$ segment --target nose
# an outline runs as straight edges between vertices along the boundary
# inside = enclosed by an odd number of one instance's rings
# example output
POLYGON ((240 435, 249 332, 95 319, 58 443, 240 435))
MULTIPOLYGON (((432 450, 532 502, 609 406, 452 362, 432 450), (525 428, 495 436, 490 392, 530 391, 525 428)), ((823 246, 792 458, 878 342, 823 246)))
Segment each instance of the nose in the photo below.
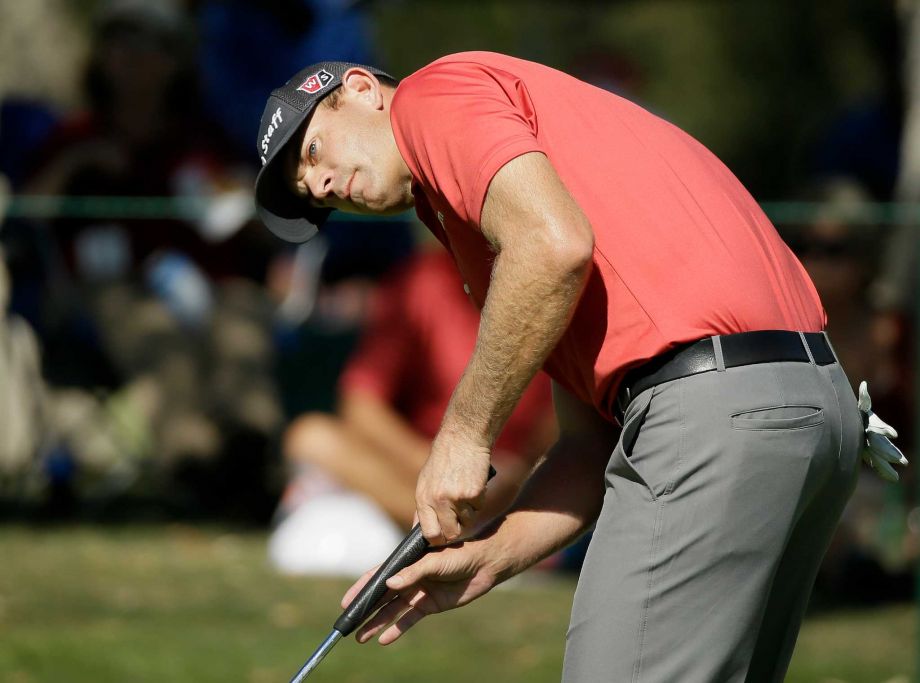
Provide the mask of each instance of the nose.
POLYGON ((311 195, 316 199, 323 200, 332 192, 333 186, 333 174, 331 170, 321 170, 314 167, 315 172, 309 180, 309 187, 311 195))

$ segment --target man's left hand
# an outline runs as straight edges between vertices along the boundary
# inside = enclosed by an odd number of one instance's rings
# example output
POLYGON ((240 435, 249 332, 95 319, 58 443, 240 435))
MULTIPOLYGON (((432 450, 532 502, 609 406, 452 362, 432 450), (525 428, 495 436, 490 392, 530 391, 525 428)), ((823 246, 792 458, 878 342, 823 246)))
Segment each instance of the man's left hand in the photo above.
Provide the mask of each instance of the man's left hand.
POLYGON ((443 545, 457 540, 473 529, 476 518, 484 503, 491 453, 488 445, 458 435, 441 432, 434 439, 429 456, 418 477, 416 492, 416 499, 418 518, 424 536, 433 545, 443 545))
MULTIPOLYGON (((492 557, 488 543, 474 541, 438 549, 428 553, 417 562, 401 571, 387 581, 388 591, 379 603, 383 605, 355 634, 357 642, 364 643, 380 633, 379 644, 386 645, 394 641, 425 616, 460 607, 487 593, 499 580, 499 558, 492 557)), ((366 573, 348 590, 342 600, 343 609, 347 607, 377 569, 373 568, 366 573)))
POLYGON ((871 410, 872 402, 868 390, 866 381, 862 381, 859 386, 858 397, 858 405, 863 423, 865 435, 862 451, 862 459, 884 479, 891 482, 897 482, 899 478, 898 472, 891 466, 894 464, 905 466, 909 463, 901 451, 889 440, 898 436, 895 429, 883 421, 871 410))

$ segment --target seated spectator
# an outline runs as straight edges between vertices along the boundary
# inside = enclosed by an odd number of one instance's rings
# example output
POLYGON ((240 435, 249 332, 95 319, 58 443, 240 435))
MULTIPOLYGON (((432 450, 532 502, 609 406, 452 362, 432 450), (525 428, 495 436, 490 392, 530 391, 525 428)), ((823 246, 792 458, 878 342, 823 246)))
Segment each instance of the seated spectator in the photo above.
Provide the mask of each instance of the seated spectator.
MULTIPOLYGON (((363 565, 344 557, 336 568, 319 557, 320 539, 307 533, 339 533, 342 537, 336 548, 349 543, 349 529, 338 525, 342 513, 330 511, 325 523, 304 524, 304 536, 290 530, 299 525, 298 517, 310 517, 318 505, 327 505, 330 495, 358 493, 382 510, 393 523, 378 522, 377 540, 384 532, 390 540, 400 536, 391 523, 405 530, 412 524, 415 507, 415 482, 452 393, 475 346, 479 317, 448 254, 440 249, 417 254, 384 281, 373 300, 368 328, 339 382, 340 401, 338 414, 308 413, 293 421, 283 439, 283 454, 294 476, 281 502, 279 513, 283 519, 270 544, 273 561, 284 571, 322 571, 350 573, 363 565)), ((482 518, 485 522, 511 502, 519 486, 554 437, 548 377, 541 373, 526 391, 495 446, 493 460, 498 474, 490 483, 482 518)), ((366 528, 353 543, 356 548, 376 533, 366 528)), ((380 547, 383 555, 393 542, 380 547)))

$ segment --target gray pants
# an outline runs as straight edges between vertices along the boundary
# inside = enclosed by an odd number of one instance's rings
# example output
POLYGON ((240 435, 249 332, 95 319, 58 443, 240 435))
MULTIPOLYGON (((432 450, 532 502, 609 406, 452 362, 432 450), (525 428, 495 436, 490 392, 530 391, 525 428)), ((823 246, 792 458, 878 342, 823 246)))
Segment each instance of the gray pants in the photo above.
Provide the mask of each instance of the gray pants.
POLYGON ((606 471, 606 495, 576 591, 564 662, 564 683, 704 683, 781 681, 785 675, 814 579, 839 517, 855 485, 862 427, 854 395, 840 366, 785 362, 746 366, 696 375, 654 387, 635 397, 626 411, 625 425, 606 471))

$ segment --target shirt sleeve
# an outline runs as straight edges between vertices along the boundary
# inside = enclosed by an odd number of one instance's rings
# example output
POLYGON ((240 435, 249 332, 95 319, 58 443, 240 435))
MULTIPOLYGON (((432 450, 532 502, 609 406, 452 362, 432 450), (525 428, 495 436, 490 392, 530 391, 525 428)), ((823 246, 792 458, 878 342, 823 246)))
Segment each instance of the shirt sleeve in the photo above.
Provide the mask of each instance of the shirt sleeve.
POLYGON ((415 179, 427 189, 444 198, 462 220, 478 228, 488 186, 497 171, 513 158, 532 151, 544 152, 537 137, 538 121, 527 89, 520 78, 506 71, 474 62, 438 62, 415 73, 400 84, 392 105, 391 118, 398 145, 415 179))

